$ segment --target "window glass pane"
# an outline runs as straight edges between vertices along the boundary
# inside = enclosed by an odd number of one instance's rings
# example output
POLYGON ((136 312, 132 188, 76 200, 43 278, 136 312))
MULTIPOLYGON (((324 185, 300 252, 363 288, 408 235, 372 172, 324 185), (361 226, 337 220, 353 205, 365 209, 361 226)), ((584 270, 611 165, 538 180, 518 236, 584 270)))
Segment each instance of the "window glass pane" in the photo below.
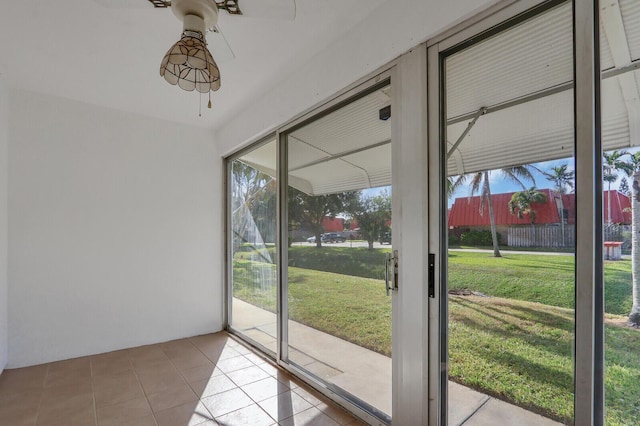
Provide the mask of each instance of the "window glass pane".
POLYGON ((568 3, 548 10, 445 57, 446 135, 448 210, 448 349, 449 363, 448 424, 502 424, 509 418, 509 424, 549 424, 573 422, 574 377, 573 372, 575 268, 575 234, 573 70, 572 6, 568 3))
POLYGON ((276 152, 276 141, 273 140, 232 161, 230 165, 230 223, 232 264, 231 269, 232 299, 231 326, 271 351, 276 352, 277 275, 276 266, 276 209, 277 183, 275 178, 276 152))
POLYGON ((365 408, 391 415, 391 297, 386 296, 384 278, 385 258, 391 251, 391 155, 390 86, 378 89, 294 131, 287 135, 289 184, 288 193, 289 244, 288 255, 288 356, 290 361, 365 408))

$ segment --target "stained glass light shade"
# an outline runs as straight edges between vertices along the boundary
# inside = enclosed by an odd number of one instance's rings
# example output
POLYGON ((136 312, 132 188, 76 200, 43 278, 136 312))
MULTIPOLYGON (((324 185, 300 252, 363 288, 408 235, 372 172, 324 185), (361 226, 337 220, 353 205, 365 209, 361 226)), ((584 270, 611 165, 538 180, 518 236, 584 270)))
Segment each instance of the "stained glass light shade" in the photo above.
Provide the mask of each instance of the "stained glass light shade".
POLYGON ((205 93, 218 90, 221 84, 219 69, 206 45, 206 41, 202 33, 198 31, 185 30, 180 40, 171 47, 163 58, 160 68, 160 74, 168 82, 173 85, 177 85, 184 90, 189 91, 197 90, 198 92, 205 93))

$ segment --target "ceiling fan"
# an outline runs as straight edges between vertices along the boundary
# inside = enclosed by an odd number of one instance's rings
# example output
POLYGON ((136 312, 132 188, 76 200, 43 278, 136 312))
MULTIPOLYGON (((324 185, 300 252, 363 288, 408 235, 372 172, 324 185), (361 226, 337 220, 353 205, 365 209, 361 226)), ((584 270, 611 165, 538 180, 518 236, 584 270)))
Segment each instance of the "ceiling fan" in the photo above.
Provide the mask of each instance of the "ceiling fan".
MULTIPOLYGON (((229 15, 239 17, 244 16, 262 18, 294 20, 296 12, 295 0, 146 0, 93 0, 103 6, 111 8, 131 8, 151 7, 161 9, 171 8, 173 12, 183 23, 183 31, 180 40, 171 47, 162 60, 159 73, 170 84, 179 86, 184 90, 205 93, 218 90, 221 84, 219 68, 206 45, 213 45, 212 50, 219 59, 231 59, 235 57, 229 45, 217 25, 219 11, 224 9, 229 15), (215 36, 206 38, 207 32, 215 36)), ((208 107, 212 108, 210 99, 208 107)))

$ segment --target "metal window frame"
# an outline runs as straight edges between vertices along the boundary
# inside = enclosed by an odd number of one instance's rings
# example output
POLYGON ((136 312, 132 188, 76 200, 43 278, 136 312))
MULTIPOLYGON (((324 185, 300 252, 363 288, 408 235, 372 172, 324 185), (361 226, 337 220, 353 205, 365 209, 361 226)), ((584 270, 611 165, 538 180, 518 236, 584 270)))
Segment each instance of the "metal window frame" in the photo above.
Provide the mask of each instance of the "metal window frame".
POLYGON ((575 123, 576 186, 576 266, 576 292, 575 353, 574 357, 575 409, 574 420, 576 425, 604 425, 604 313, 603 240, 603 205, 601 122, 601 100, 600 91, 601 77, 599 51, 599 0, 574 0, 574 79, 575 83, 574 98, 575 123))

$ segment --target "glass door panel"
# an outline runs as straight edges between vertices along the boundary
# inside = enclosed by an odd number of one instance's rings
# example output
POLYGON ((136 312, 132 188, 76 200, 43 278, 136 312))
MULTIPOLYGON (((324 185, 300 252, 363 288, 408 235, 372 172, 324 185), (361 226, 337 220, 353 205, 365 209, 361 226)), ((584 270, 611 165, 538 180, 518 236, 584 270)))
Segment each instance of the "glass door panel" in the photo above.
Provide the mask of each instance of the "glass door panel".
POLYGON ((276 223, 277 188, 276 175, 276 141, 272 140, 228 162, 230 181, 230 204, 229 225, 231 264, 230 268, 231 296, 230 327, 275 355, 277 344, 277 316, 276 223))
POLYGON ((385 259, 391 252, 391 158, 390 85, 374 88, 343 106, 293 130, 286 134, 288 173, 288 231, 289 239, 287 279, 288 325, 288 362, 303 370, 337 393, 383 419, 389 419, 391 413, 391 298, 385 292, 385 259))
POLYGON ((571 424, 574 416, 574 380, 573 369, 575 286, 575 192, 572 4, 567 3, 515 20, 443 53, 441 65, 444 90, 443 139, 441 143, 446 172, 446 237, 449 243, 443 291, 447 301, 443 307, 447 312, 446 336, 448 361, 448 424, 571 424))

